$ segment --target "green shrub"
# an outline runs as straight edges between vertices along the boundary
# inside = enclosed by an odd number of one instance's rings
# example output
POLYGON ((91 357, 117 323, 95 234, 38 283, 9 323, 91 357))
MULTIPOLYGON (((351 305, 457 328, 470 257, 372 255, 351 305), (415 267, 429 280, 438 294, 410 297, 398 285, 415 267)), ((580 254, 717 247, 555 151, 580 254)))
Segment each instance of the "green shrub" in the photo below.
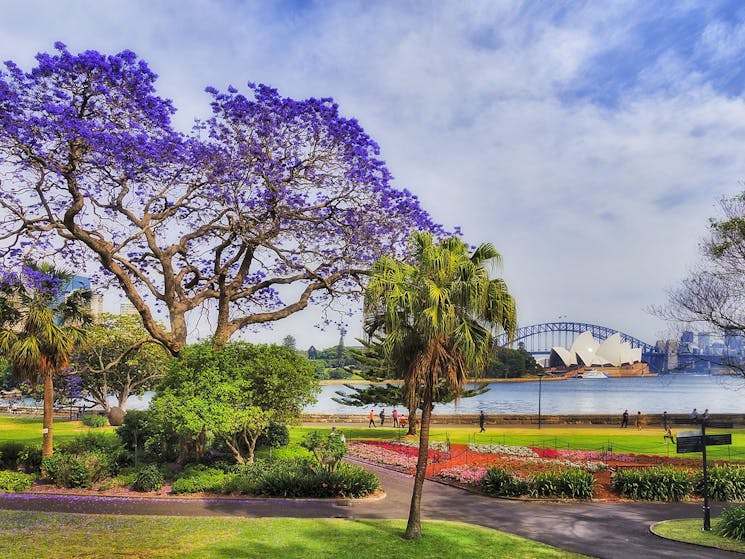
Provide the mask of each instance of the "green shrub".
POLYGON ((278 461, 268 466, 257 479, 252 490, 258 495, 278 497, 307 498, 322 498, 335 497, 358 498, 371 494, 380 486, 377 477, 358 466, 341 463, 334 471, 324 470, 314 471, 305 461, 278 461))
POLYGON ((352 377, 352 372, 346 370, 341 368, 333 368, 328 371, 328 378, 336 380, 345 379, 352 377))
POLYGON ((138 459, 147 462, 167 462, 175 460, 178 455, 180 446, 178 434, 163 426, 163 422, 158 420, 150 410, 130 410, 124 415, 124 424, 116 429, 116 433, 131 458, 129 462, 134 463, 134 456, 136 450, 138 459))
POLYGON ((136 480, 139 470, 132 468, 127 468, 120 471, 114 479, 114 486, 119 487, 132 487, 136 480))
POLYGON ((156 491, 162 488, 164 481, 164 475, 157 465, 151 464, 142 468, 138 473, 131 487, 133 491, 144 492, 156 491))
POLYGON ((184 471, 173 483, 171 489, 173 493, 177 494, 196 493, 200 492, 223 493, 227 474, 223 470, 206 467, 202 465, 188 466, 184 471))
POLYGON ((232 466, 225 479, 225 483, 223 489, 224 493, 239 493, 253 495, 257 495, 260 484, 263 477, 272 467, 268 461, 257 459, 250 465, 244 464, 242 465, 236 464, 232 466))
POLYGON ((528 494, 532 497, 540 498, 543 497, 551 497, 556 496, 560 493, 559 488, 559 483, 557 474, 550 472, 537 474, 528 481, 528 494))
POLYGON ((29 473, 40 473, 42 460, 41 446, 30 444, 24 446, 22 450, 18 452, 17 461, 17 465, 23 468, 24 472, 29 473))
POLYGON ((343 457, 347 452, 347 445, 341 434, 335 431, 330 432, 324 436, 317 431, 313 431, 306 434, 301 444, 302 447, 310 451, 314 458, 313 465, 313 469, 318 472, 323 471, 332 472, 337 468, 343 457))
POLYGON ((0 444, 0 469, 16 469, 19 464, 19 457, 25 447, 24 443, 17 441, 2 441, 0 444))
POLYGON ((95 453, 99 456, 99 460, 107 469, 104 475, 99 477, 114 476, 128 461, 128 456, 122 444, 118 438, 108 433, 89 432, 71 440, 61 444, 58 451, 72 455, 81 455, 91 453, 95 453))
POLYGON ((86 426, 92 428, 101 428, 107 425, 107 419, 105 416, 97 414, 83 414, 81 418, 82 423, 86 426))
POLYGON ((714 527, 713 531, 717 534, 722 536, 739 540, 745 540, 745 505, 732 508, 726 509, 721 513, 718 523, 714 527))
POLYGON ((270 423, 270 424, 265 433, 261 434, 257 439, 256 448, 278 448, 288 446, 290 439, 288 427, 277 423, 270 423))
MULTIPOLYGON (((708 482, 708 491, 709 497, 715 500, 723 502, 734 501, 745 501, 745 467, 733 465, 719 465, 710 467, 707 472, 708 482)), ((695 490, 699 495, 703 495, 703 475, 699 471, 694 478, 694 484, 695 490)))
POLYGON ((69 454, 65 452, 59 451, 54 454, 43 459, 42 465, 47 477, 60 487, 71 488, 90 488, 93 484, 102 480, 111 474, 111 459, 108 455, 101 451, 86 452, 81 454, 69 454))
POLYGON ((693 481, 688 471, 667 467, 651 467, 639 469, 623 469, 616 472, 612 477, 611 487, 623 497, 635 499, 658 501, 680 501, 687 497, 693 489, 693 481))
POLYGON ((480 484, 480 488, 489 495, 496 496, 518 496, 528 494, 528 484, 514 476, 505 469, 497 467, 492 467, 487 472, 480 484))
POLYGON ((589 472, 579 469, 568 469, 560 472, 557 477, 557 488, 561 496, 574 499, 592 499, 593 491, 595 481, 594 476, 589 472))
POLYGON ((19 492, 24 491, 33 485, 33 476, 19 472, 4 471, 0 471, 0 492, 19 492))

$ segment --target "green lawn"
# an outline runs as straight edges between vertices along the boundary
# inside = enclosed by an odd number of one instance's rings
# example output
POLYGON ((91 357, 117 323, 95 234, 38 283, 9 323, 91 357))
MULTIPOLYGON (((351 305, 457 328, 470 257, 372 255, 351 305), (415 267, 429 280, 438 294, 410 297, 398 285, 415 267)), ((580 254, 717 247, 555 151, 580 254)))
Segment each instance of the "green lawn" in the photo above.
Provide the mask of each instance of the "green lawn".
MULTIPOLYGON (((554 426, 544 427, 539 431, 535 426, 517 427, 489 427, 485 433, 478 433, 477 427, 463 426, 446 428, 436 427, 431 430, 431 440, 444 441, 448 438, 453 443, 478 443, 570 448, 603 452, 610 447, 614 453, 636 453, 669 456, 676 456, 675 445, 664 443, 661 429, 649 427, 641 430, 610 427, 554 426)), ((27 443, 41 443, 41 418, 16 417, 0 416, 0 440, 15 440, 27 443)), ((707 456, 713 460, 745 461, 745 429, 711 430, 712 433, 729 432, 733 434, 731 446, 708 447, 707 456)), ((341 427, 347 439, 384 439, 393 440, 404 435, 406 431, 391 428, 341 427)), ((86 433, 90 429, 78 421, 57 420, 54 424, 54 437, 56 442, 61 442, 86 433)), ((304 426, 291 428, 290 433, 292 442, 299 442, 308 431, 330 429, 330 427, 315 427, 304 426)), ((113 432, 114 428, 93 429, 97 432, 113 432)), ((679 456, 700 457, 700 453, 692 453, 679 456)))
MULTIPOLYGON (((36 443, 41 444, 42 417, 27 417, 1 416, 0 421, 0 441, 7 440, 19 441, 25 443, 36 443)), ((81 421, 74 421, 55 419, 53 427, 53 435, 55 443, 72 439, 88 432, 90 428, 83 425, 81 421)), ((110 427, 93 429, 97 432, 114 432, 114 428, 110 427)))
MULTIPOLYGON (((570 448, 603 452, 610 448, 616 454, 631 453, 669 456, 673 457, 677 455, 675 445, 664 442, 662 429, 650 427, 640 430, 611 427, 575 426, 554 426, 544 427, 539 431, 535 426, 517 427, 489 427, 485 433, 479 433, 477 427, 463 427, 458 426, 446 428, 436 427, 431 430, 431 440, 444 441, 448 438, 453 443, 461 443, 500 444, 557 448, 570 448)), ((707 452, 708 458, 715 460, 745 461, 745 429, 731 429, 727 430, 707 430, 707 433, 729 432, 733 434, 731 446, 708 447, 707 452)), ((404 435, 406 431, 390 428, 342 427, 341 429, 348 439, 393 439, 404 435)), ((292 440, 300 440, 306 431, 324 429, 317 427, 299 427, 291 430, 292 440)), ((679 456, 700 457, 701 453, 692 453, 679 456)))
POLYGON ((375 559, 394 557, 411 559, 424 558, 428 559, 457 557, 461 559, 518 558, 579 558, 584 557, 504 533, 479 527, 447 522, 423 522, 423 538, 415 542, 403 540, 405 521, 264 518, 258 519, 203 517, 151 517, 0 511, 0 559, 73 559, 107 557, 149 559, 160 558, 227 559, 245 558, 322 559, 326 558, 375 559))
MULTIPOLYGON (((665 538, 688 543, 692 543, 720 549, 745 553, 745 542, 743 542, 719 536, 710 531, 707 532, 703 531, 703 523, 702 519, 693 520, 688 519, 684 520, 671 520, 655 524, 652 528, 652 532, 657 535, 665 538)), ((712 520, 712 529, 716 526, 717 519, 712 520)))

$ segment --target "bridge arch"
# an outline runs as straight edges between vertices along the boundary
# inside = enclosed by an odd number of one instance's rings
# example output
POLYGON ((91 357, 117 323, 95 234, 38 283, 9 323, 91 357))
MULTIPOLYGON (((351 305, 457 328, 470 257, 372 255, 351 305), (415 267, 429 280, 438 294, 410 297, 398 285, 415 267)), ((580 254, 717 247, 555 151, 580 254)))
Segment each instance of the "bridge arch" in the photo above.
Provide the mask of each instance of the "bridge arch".
MULTIPOLYGON (((571 333, 580 334, 588 330, 595 339, 601 341, 618 332, 622 342, 628 342, 632 348, 641 348, 643 354, 652 353, 656 350, 654 346, 630 335, 608 327, 587 323, 560 321, 532 325, 519 328, 514 339, 514 343, 534 337, 539 337, 543 335, 546 340, 551 333, 551 340, 555 339, 554 334, 564 335, 566 340, 567 335, 571 333)), ((544 347, 537 349, 525 348, 533 353, 546 353, 550 352, 551 347, 544 347)), ((508 342, 506 335, 502 334, 497 339, 498 345, 503 346, 508 342)), ((563 344, 568 347, 568 343, 563 344)))

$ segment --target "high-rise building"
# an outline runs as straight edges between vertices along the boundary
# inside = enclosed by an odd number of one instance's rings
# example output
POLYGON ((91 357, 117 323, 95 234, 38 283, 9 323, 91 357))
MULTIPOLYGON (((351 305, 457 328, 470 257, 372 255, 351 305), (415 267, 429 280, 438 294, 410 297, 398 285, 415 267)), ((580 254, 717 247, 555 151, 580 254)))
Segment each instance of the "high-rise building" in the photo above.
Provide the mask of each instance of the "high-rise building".
POLYGON ((120 314, 123 315, 138 314, 138 312, 132 303, 128 301, 125 301, 120 304, 120 314))

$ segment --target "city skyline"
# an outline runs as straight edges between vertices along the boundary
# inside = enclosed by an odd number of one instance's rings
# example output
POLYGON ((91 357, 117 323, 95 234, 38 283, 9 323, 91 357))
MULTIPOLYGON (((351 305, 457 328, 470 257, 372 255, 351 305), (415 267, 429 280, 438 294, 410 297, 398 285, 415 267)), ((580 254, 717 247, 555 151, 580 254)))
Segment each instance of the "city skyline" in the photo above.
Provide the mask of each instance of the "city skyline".
MULTIPOLYGON (((745 175, 744 69, 739 65, 745 46, 744 10, 737 2, 713 2, 702 5, 655 2, 530 4, 481 2, 457 3, 268 2, 192 2, 152 4, 144 2, 68 3, 5 2, 0 37, 1 56, 29 70, 38 51, 49 52, 58 39, 75 52, 92 48, 108 54, 131 48, 159 74, 158 93, 175 101, 177 126, 188 131, 193 117, 208 114, 207 86, 245 88, 246 81, 265 83, 294 98, 333 96, 345 116, 355 117, 379 144, 397 187, 411 190, 436 220, 451 231, 459 226, 470 243, 492 242, 505 258, 501 274, 517 299, 520 326, 566 318, 615 328, 650 342, 678 336, 644 309, 661 302, 697 259, 698 244, 720 197, 740 193, 745 175)), ((284 335, 293 334, 301 348, 335 345, 340 333, 332 327, 324 332, 317 328, 318 313, 310 309, 276 324, 273 331, 247 332, 243 338, 280 343, 284 335)), ((361 335, 359 314, 347 318, 347 340, 361 335)), ((103 304, 108 311, 119 306, 115 297, 103 304)))

